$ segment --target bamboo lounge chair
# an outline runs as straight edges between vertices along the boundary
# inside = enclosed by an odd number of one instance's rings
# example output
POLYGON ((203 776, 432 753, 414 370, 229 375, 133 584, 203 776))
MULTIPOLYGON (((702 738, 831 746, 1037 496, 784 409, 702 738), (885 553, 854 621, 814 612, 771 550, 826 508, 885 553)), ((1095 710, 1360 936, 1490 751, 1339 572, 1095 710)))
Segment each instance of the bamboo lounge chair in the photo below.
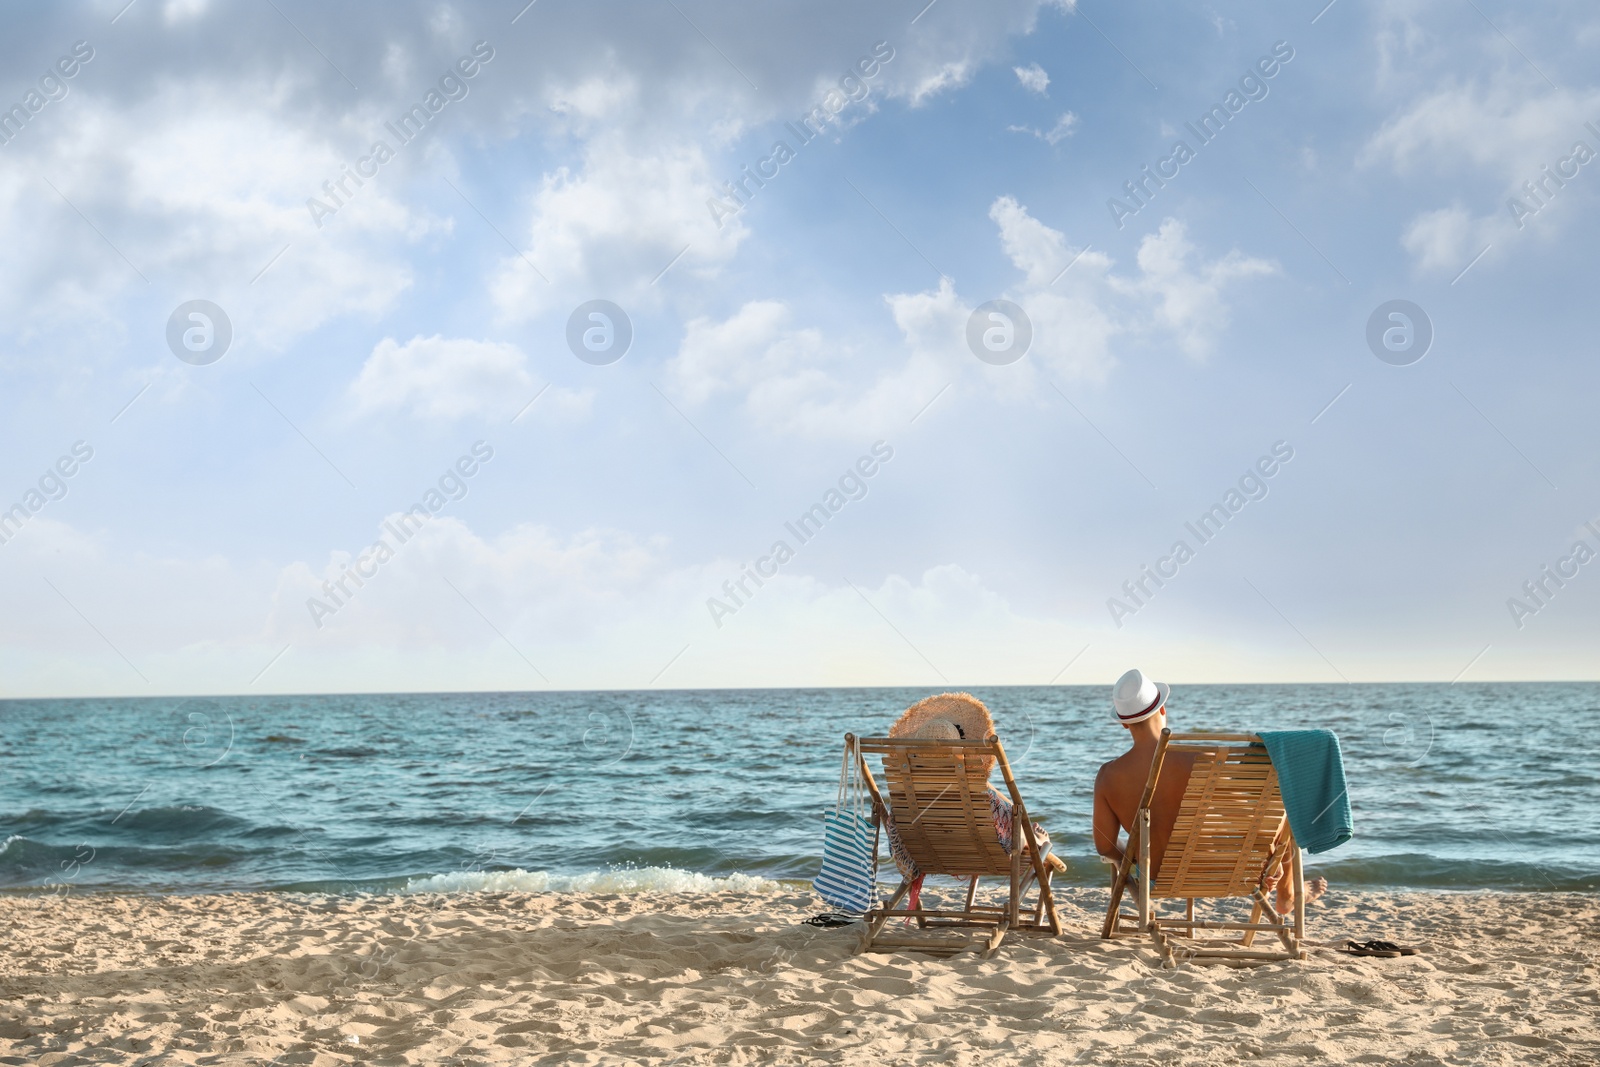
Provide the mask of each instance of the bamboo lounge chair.
POLYGON ((1177 957, 1256 961, 1304 959, 1305 898, 1300 850, 1288 825, 1276 770, 1259 737, 1250 734, 1178 733, 1163 730, 1128 843, 1114 880, 1101 937, 1147 933, 1156 940, 1164 965, 1173 965, 1177 957), (1151 884, 1150 806, 1168 754, 1176 750, 1195 753, 1196 758, 1158 874, 1151 884), (1195 920, 1195 899, 1242 898, 1254 901, 1249 922, 1195 920), (1267 876, 1281 872, 1285 863, 1296 895, 1292 922, 1278 916, 1261 885, 1267 876), (1183 917, 1157 915, 1155 901, 1178 898, 1187 902, 1183 917), (1274 933, 1282 946, 1265 949, 1252 948, 1257 932, 1274 933), (1131 881, 1135 892, 1136 917, 1120 912, 1122 898, 1131 881), (1199 930, 1239 931, 1238 938, 1195 937, 1199 930))
POLYGON ((862 771, 879 820, 890 813, 905 848, 921 872, 970 879, 964 907, 954 910, 927 907, 894 909, 908 893, 912 882, 904 879, 891 897, 867 913, 859 951, 913 950, 949 954, 975 946, 972 937, 953 938, 939 934, 885 934, 884 927, 892 919, 915 919, 919 931, 956 929, 986 931, 985 954, 991 954, 1011 930, 1062 932, 1049 882, 1053 872, 1066 867, 1055 855, 1041 855, 1032 823, 998 738, 992 734, 985 740, 949 740, 874 737, 858 741, 862 771), (994 827, 985 768, 990 759, 997 764, 1013 806, 1013 853, 1007 854, 994 827), (1008 898, 1003 906, 975 904, 978 879, 987 875, 1008 879, 1008 898), (880 755, 887 786, 886 798, 865 762, 868 752, 880 755), (1038 889, 1030 914, 1024 902, 1031 884, 1038 889))

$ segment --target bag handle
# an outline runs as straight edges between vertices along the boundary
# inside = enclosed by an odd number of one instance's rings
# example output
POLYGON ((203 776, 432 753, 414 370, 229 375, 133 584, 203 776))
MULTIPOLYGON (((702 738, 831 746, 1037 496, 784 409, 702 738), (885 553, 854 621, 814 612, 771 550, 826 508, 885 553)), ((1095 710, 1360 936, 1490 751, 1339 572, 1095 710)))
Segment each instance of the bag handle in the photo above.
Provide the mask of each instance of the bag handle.
POLYGON ((835 809, 842 813, 847 811, 860 817, 865 817, 868 812, 868 801, 861 755, 859 751, 859 740, 847 734, 844 749, 840 780, 835 809))
POLYGON ((851 783, 851 758, 853 746, 851 738, 847 736, 844 747, 844 752, 835 810, 841 812, 845 810, 846 799, 851 783))

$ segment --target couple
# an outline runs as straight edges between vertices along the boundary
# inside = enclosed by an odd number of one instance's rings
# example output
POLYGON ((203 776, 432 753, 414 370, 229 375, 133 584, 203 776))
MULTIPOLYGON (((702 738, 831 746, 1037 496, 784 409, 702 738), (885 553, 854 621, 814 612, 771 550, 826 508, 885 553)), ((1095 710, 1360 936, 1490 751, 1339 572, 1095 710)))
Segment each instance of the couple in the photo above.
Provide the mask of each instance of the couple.
MULTIPOLYGON (((1162 732, 1167 726, 1166 706, 1171 687, 1148 679, 1139 669, 1127 671, 1112 689, 1112 709, 1117 720, 1129 733, 1131 749, 1101 766, 1094 785, 1093 834, 1096 851, 1112 863, 1120 863, 1124 853, 1117 841, 1121 832, 1132 827, 1162 732)), ((925 699, 907 710, 889 730, 889 736, 949 740, 982 740, 994 733, 993 721, 982 703, 965 694, 945 694, 925 699)), ((1151 800, 1151 881, 1160 869, 1195 758, 1192 753, 1171 752, 1156 795, 1151 800)), ((891 856, 911 886, 911 908, 916 908, 922 879, 906 850, 892 821, 887 826, 891 856)), ((989 790, 991 813, 1000 842, 1008 853, 1013 850, 1012 804, 992 785, 989 790)), ((1277 873, 1263 880, 1263 889, 1276 890, 1275 911, 1288 915, 1295 905, 1292 881, 1277 873)), ((1305 883, 1307 904, 1326 892, 1326 879, 1317 878, 1305 883)), ((1034 831, 1042 853, 1050 851, 1049 836, 1037 824, 1034 831)), ((1052 866, 1061 862, 1051 856, 1052 866)))

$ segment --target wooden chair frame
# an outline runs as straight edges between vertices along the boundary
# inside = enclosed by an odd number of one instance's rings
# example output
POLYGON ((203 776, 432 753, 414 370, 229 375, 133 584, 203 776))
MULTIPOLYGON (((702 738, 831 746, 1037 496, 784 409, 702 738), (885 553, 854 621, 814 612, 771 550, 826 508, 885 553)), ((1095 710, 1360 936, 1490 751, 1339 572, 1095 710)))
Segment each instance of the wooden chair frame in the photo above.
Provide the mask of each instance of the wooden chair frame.
POLYGON ((1066 865, 1054 855, 1041 855, 1033 824, 998 737, 991 735, 986 740, 952 740, 864 737, 857 742, 861 770, 880 824, 891 814, 902 842, 922 873, 970 879, 963 909, 895 908, 911 889, 905 878, 891 896, 867 913, 859 951, 913 950, 938 953, 957 953, 975 945, 971 938, 884 934, 885 925, 893 918, 914 919, 919 930, 961 928, 986 931, 984 954, 992 954, 1010 930, 1045 931, 1058 936, 1062 930, 1050 885, 1051 875, 1066 865), (994 827, 984 764, 991 758, 999 769, 1012 803, 1013 852, 1006 854, 994 827), (979 877, 1004 877, 1009 882, 1006 905, 998 907, 974 903, 979 877), (881 791, 865 759, 869 752, 881 756, 888 794, 881 791), (1030 910, 1024 902, 1030 887, 1037 886, 1037 896, 1030 910))
POLYGON ((1165 966, 1175 965, 1177 957, 1257 962, 1304 959, 1305 893, 1300 850, 1287 823, 1276 771, 1258 735, 1223 733, 1175 733, 1163 730, 1123 857, 1115 874, 1101 937, 1148 934, 1155 940, 1165 966), (1196 752, 1197 762, 1186 787, 1160 872, 1151 884, 1150 807, 1167 755, 1174 750, 1196 752), (1242 898, 1253 900, 1249 922, 1195 920, 1195 899, 1242 898), (1279 873, 1286 863, 1296 899, 1291 919, 1279 916, 1261 885, 1268 876, 1279 873), (1155 901, 1180 898, 1186 901, 1184 917, 1157 915, 1155 901), (1254 949, 1254 937, 1268 931, 1281 940, 1281 949, 1254 949), (1123 895, 1131 885, 1135 892, 1136 916, 1120 912, 1123 895), (1199 930, 1239 931, 1238 939, 1196 938, 1199 930))

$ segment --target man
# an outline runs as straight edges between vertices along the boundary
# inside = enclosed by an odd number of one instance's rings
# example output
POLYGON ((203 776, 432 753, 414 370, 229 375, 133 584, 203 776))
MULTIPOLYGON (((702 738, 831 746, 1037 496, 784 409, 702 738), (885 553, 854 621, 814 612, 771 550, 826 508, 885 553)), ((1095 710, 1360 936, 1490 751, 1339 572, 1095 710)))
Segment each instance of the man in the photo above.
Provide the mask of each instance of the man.
MULTIPOLYGON (((1166 703, 1170 695, 1170 686, 1150 680, 1138 668, 1126 672, 1113 687, 1112 702, 1117 721, 1129 732, 1132 748, 1127 752, 1101 766, 1094 786, 1093 835, 1097 853, 1119 865, 1124 853, 1118 842, 1120 831, 1132 828, 1162 731, 1167 728, 1166 703)), ((1154 882, 1176 821, 1179 805, 1194 765, 1195 754, 1169 750, 1151 804, 1151 878, 1154 882)), ((1263 888, 1277 890, 1275 909, 1282 915, 1294 910, 1293 881, 1276 875, 1263 883, 1263 888)), ((1306 881, 1306 902, 1311 903, 1328 889, 1325 878, 1306 881)))

